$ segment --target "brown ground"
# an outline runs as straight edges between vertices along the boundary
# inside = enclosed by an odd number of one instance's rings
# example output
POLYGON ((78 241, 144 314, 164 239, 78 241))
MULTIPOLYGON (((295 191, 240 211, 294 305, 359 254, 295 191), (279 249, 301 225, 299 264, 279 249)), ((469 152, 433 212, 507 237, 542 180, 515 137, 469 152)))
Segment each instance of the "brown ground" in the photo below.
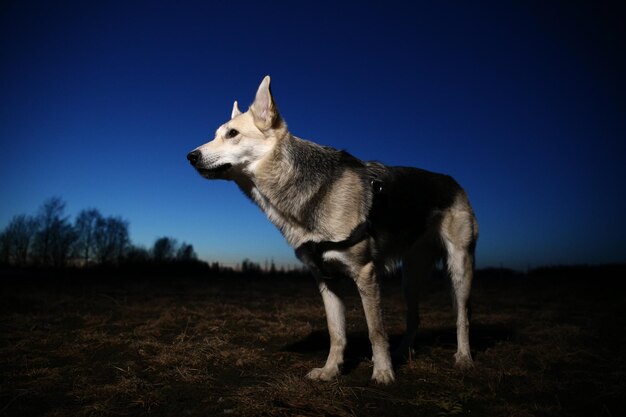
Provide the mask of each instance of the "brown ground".
MULTIPOLYGON (((439 283, 432 284, 422 303, 422 323, 413 360, 397 366, 397 383, 381 387, 369 381, 372 369, 366 328, 356 292, 347 300, 349 347, 344 375, 330 383, 311 382, 303 377, 309 369, 323 365, 329 344, 321 299, 311 280, 275 278, 182 280, 178 278, 107 284, 107 280, 35 281, 0 276, 0 415, 21 416, 145 415, 162 416, 437 416, 460 415, 487 416, 626 416, 626 363, 623 351, 626 346, 626 298, 618 279, 609 280, 590 269, 584 279, 543 279, 521 276, 499 277, 497 272, 477 278, 473 294, 472 347, 477 367, 465 372, 454 369, 455 333, 449 294, 439 283)), ((402 305, 398 280, 388 279, 385 283, 386 317, 392 344, 397 344, 403 331, 402 305)))

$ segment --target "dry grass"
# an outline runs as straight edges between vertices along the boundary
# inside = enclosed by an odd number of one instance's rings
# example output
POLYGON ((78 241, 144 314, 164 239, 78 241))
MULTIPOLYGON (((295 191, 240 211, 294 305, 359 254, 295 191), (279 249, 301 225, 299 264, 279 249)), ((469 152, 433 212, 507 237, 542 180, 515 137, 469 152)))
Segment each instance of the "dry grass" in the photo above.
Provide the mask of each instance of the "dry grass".
MULTIPOLYGON (((348 298, 349 344, 345 374, 331 383, 311 382, 303 377, 310 368, 323 364, 328 344, 322 303, 312 282, 274 279, 185 281, 173 279, 169 282, 108 284, 103 279, 96 283, 15 282, 4 279, 0 299, 0 416, 117 416, 140 415, 168 416, 223 415, 252 416, 448 416, 464 415, 515 416, 618 416, 626 412, 622 398, 626 397, 626 366, 624 358, 626 311, 621 287, 590 291, 584 284, 570 286, 556 282, 477 282, 473 300, 472 341, 477 367, 464 373, 451 366, 455 345, 454 318, 446 291, 437 287, 423 297, 422 324, 416 345, 416 355, 410 362, 398 365, 396 384, 384 388, 370 382, 369 342, 358 299, 354 293, 348 298)), ((403 309, 397 281, 389 280, 385 289, 386 316, 392 344, 398 343, 403 330, 403 309)))

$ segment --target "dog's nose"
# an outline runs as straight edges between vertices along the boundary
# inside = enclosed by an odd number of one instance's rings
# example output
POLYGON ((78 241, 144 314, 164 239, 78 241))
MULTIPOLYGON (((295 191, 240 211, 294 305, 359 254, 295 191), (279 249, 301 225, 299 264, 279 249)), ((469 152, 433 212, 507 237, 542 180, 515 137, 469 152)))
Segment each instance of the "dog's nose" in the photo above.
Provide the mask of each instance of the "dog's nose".
POLYGON ((189 153, 188 152, 187 158, 193 166, 195 166, 201 155, 201 153, 199 150, 195 150, 189 153))

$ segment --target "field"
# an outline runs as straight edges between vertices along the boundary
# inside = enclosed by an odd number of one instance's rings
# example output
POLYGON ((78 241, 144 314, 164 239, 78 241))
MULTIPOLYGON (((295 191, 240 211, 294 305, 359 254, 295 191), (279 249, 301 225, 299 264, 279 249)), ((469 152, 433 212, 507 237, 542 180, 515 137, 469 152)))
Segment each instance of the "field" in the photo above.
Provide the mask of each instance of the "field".
MULTIPOLYGON (((151 279, 129 279, 102 274, 93 277, 77 275, 70 278, 5 271, 0 278, 0 416, 217 416, 221 415, 254 416, 621 416, 626 415, 626 302, 623 267, 545 270, 523 275, 498 270, 482 271, 474 281, 471 338, 476 367, 468 372, 454 369, 455 331, 451 299, 443 279, 435 277, 428 282, 421 302, 422 322, 413 359, 397 365, 397 383, 383 387, 370 382, 372 368, 366 327, 356 290, 346 281, 349 346, 343 375, 331 383, 312 382, 303 377, 311 368, 323 365, 329 343, 322 303, 312 279, 262 276, 256 277, 229 276, 188 278, 174 274, 151 279)), ((391 276, 384 281, 385 315, 392 346, 400 341, 404 325, 399 281, 391 276)))

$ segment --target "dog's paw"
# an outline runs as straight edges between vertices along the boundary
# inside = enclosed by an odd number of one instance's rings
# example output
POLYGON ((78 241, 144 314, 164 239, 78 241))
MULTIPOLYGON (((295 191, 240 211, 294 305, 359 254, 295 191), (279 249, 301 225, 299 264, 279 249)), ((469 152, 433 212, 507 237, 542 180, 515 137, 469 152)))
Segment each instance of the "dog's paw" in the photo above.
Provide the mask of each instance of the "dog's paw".
POLYGON ((474 364, 472 359, 470 355, 456 353, 455 356, 455 367, 462 370, 468 370, 473 368, 474 364))
POLYGON ((385 385, 395 382, 395 378, 393 370, 389 368, 383 369, 374 369, 372 379, 377 383, 385 385))
POLYGON ((339 373, 339 369, 319 368, 314 368, 305 376, 311 380, 324 381, 329 381, 335 378, 339 373))

